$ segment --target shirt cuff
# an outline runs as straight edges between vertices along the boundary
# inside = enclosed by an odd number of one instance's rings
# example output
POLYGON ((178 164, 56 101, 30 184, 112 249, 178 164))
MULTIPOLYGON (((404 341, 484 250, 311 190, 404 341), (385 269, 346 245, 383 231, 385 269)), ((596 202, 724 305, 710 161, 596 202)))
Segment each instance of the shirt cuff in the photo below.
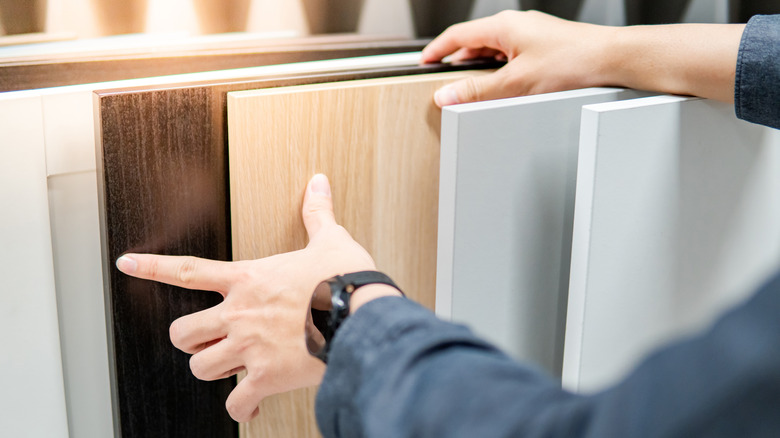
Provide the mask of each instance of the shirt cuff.
POLYGON ((734 102, 737 117, 747 121, 780 129, 780 86, 780 19, 780 15, 756 15, 749 20, 742 35, 736 69, 734 102))
POLYGON ((405 373, 403 365, 413 361, 410 357, 431 346, 453 343, 473 345, 492 350, 491 346, 475 337, 466 327, 440 321, 433 313, 414 302, 400 297, 384 297, 366 303, 345 321, 334 338, 326 373, 316 398, 315 408, 318 425, 325 437, 342 436, 360 436, 363 429, 361 412, 369 401, 362 399, 379 390, 388 381, 393 381, 395 375, 405 373))

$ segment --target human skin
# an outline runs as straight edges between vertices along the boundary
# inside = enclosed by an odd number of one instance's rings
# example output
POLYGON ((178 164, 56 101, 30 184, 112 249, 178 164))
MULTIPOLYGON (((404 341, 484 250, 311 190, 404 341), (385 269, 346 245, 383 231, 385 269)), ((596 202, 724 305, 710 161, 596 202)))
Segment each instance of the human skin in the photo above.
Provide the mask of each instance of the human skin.
MULTIPOLYGON (((335 275, 376 269, 373 259, 335 220, 329 183, 325 175, 315 175, 307 186, 302 209, 302 216, 310 241, 304 249, 251 261, 223 262, 185 256, 166 256, 147 254, 125 254, 117 260, 117 267, 125 274, 191 289, 215 291, 224 296, 224 301, 217 306, 176 319, 170 327, 171 341, 176 348, 192 355, 190 365, 193 375, 202 380, 214 380, 228 377, 246 369, 247 374, 231 393, 226 402, 226 408, 233 419, 244 423, 258 414, 258 404, 266 396, 321 383, 326 365, 309 354, 305 343, 304 328, 312 294, 318 283, 335 275)), ((378 284, 361 287, 354 294, 351 304, 352 312, 366 302, 382 296, 401 296, 393 287, 378 284)))
POLYGON ((454 61, 480 57, 494 57, 507 60, 507 64, 492 74, 465 79, 446 86, 436 92, 434 99, 438 106, 598 86, 618 86, 673 94, 694 95, 732 103, 737 55, 744 24, 683 24, 617 27, 595 25, 564 20, 536 11, 504 11, 493 16, 453 25, 430 43, 422 52, 422 63, 438 62, 451 54, 454 61))

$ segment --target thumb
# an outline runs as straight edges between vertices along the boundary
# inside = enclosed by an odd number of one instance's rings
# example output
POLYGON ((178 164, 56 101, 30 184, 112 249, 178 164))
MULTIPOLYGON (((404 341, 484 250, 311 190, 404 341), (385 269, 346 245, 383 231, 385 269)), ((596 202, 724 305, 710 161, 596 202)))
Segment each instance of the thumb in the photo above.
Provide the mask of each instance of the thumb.
POLYGON ((316 174, 308 183, 303 203, 302 212, 302 216, 304 224, 310 239, 322 229, 324 225, 335 224, 335 218, 333 210, 330 185, 327 177, 323 174, 316 174))
POLYGON ((514 96, 509 89, 505 89, 504 84, 503 72, 500 70, 486 75, 469 77, 447 85, 436 91, 434 95, 434 100, 437 106, 441 107, 449 105, 495 99, 514 96))

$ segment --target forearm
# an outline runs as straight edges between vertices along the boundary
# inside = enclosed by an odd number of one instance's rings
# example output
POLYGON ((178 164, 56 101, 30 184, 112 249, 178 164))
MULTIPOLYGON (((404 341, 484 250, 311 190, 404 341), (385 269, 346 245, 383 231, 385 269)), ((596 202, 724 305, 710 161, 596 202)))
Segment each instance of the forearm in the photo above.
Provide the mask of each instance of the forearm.
POLYGON ((371 302, 348 319, 334 340, 327 373, 317 398, 317 419, 325 437, 451 437, 495 437, 508 436, 573 438, 569 433, 586 411, 587 405, 581 397, 564 392, 556 381, 529 367, 522 366, 475 336, 466 328, 441 321, 428 311, 404 299, 385 298, 371 302), (518 436, 518 431, 528 432, 518 436))
POLYGON ((432 314, 403 299, 384 298, 367 303, 364 309, 349 318, 334 340, 328 368, 317 398, 317 420, 325 437, 471 437, 576 438, 646 436, 770 437, 780 430, 780 417, 774 414, 780 407, 780 341, 777 315, 780 310, 780 276, 775 277, 747 303, 726 315, 708 332, 654 354, 620 384, 597 395, 583 396, 565 392, 551 378, 516 362, 473 335, 468 329, 437 320, 432 314))
POLYGON ((605 38, 607 56, 602 71, 604 84, 676 94, 701 96, 729 103, 733 103, 736 65, 744 24, 676 24, 659 26, 632 26, 612 29, 612 38, 605 38))

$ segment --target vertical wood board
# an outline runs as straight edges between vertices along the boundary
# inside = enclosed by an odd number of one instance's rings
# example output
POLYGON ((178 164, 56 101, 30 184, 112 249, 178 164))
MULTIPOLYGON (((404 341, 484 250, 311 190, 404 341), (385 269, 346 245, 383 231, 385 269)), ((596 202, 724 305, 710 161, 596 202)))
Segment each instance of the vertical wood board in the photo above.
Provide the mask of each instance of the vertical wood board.
MULTIPOLYGON (((481 72, 455 72, 233 93, 228 98, 231 198, 234 256, 236 260, 251 259, 299 249, 306 245, 306 235, 300 217, 303 189, 313 173, 322 172, 329 176, 333 189, 336 218, 373 256, 379 268, 393 277, 409 297, 432 309, 434 305, 436 258, 440 112, 431 101, 434 91, 446 83, 481 72)), ((318 436, 313 415, 313 389, 268 398, 261 405, 261 414, 247 428, 264 432, 254 436, 275 436, 276 423, 304 425, 305 436, 318 436), (310 404, 306 412, 293 412, 283 406, 310 404)))

